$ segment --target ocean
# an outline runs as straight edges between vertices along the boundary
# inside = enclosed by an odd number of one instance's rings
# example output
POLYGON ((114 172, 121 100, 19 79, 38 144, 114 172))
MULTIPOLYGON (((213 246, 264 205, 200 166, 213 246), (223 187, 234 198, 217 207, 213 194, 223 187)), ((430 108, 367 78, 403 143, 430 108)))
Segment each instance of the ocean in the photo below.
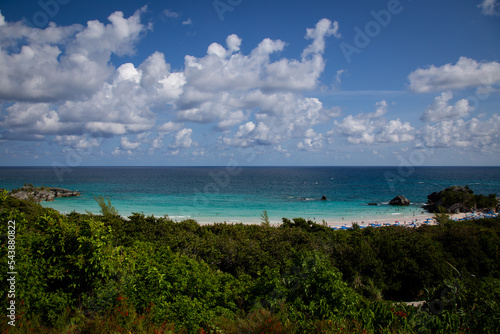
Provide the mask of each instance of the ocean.
POLYGON ((427 200, 427 195, 453 185, 467 185, 477 194, 500 194, 500 167, 297 167, 249 167, 228 166, 224 167, 84 167, 61 169, 49 167, 0 167, 0 188, 13 189, 28 184, 58 187, 79 191, 82 196, 70 198, 58 198, 52 202, 42 202, 43 206, 50 207, 65 213, 74 211, 82 213, 89 211, 99 214, 99 208, 94 199, 94 194, 110 198, 112 204, 122 216, 128 216, 133 212, 159 216, 167 215, 176 221, 191 218, 201 223, 222 222, 235 222, 252 223, 261 221, 261 214, 266 210, 272 222, 281 222, 282 217, 290 218, 301 217, 318 221, 356 221, 393 218, 397 220, 406 217, 417 217, 423 213, 421 207, 427 200), (387 203, 397 195, 403 195, 413 203, 408 207, 393 207, 387 203), (327 200, 321 200, 322 196, 326 196, 327 200))

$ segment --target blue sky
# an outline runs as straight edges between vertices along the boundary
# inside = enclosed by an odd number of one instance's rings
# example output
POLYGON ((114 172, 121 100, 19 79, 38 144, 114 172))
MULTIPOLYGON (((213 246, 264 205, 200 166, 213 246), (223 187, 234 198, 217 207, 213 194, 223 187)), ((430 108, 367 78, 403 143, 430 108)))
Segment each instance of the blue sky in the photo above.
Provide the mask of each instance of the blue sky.
POLYGON ((87 1, 67 0, 17 1, 3 0, 0 6, 0 165, 55 166, 120 165, 348 165, 500 165, 500 6, 497 0, 305 1, 216 0, 198 1, 87 1))

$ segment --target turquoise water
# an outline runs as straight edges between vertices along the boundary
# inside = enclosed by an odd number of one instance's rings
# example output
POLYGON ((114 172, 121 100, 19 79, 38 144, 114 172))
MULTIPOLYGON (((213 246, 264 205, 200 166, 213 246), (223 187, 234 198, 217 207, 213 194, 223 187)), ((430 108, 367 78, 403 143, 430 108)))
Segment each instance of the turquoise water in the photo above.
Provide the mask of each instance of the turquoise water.
POLYGON ((468 185, 476 193, 500 193, 500 167, 426 167, 401 169, 396 167, 174 167, 83 167, 66 170, 63 174, 52 168, 22 168, 1 167, 0 172, 0 188, 13 189, 28 183, 65 188, 81 192, 82 196, 73 198, 60 198, 53 202, 45 202, 41 204, 67 213, 72 211, 83 212, 87 210, 98 214, 99 208, 94 199, 94 195, 108 196, 121 215, 127 216, 134 212, 160 216, 167 215, 174 219, 192 218, 202 222, 218 222, 227 221, 258 222, 263 209, 267 211, 272 221, 279 222, 282 217, 299 217, 329 221, 374 219, 408 217, 421 214, 421 205, 427 201, 427 195, 453 185, 468 185), (392 207, 387 204, 395 195, 403 195, 413 201, 411 206, 404 208, 392 207), (327 201, 320 201, 323 194, 327 197, 327 201), (368 203, 377 203, 377 206, 368 206, 368 203))

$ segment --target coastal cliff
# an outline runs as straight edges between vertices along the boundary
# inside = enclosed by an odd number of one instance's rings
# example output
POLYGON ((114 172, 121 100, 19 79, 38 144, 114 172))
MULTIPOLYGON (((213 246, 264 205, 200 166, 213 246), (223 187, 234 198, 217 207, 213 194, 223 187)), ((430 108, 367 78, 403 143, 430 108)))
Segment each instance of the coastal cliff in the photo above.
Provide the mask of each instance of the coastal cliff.
POLYGON ((428 202, 422 207, 429 212, 439 212, 444 211, 448 213, 455 213, 477 211, 483 211, 496 210, 499 204, 498 200, 495 194, 490 194, 489 196, 481 195, 474 195, 473 191, 467 186, 453 186, 437 192, 435 192, 427 196, 428 202))

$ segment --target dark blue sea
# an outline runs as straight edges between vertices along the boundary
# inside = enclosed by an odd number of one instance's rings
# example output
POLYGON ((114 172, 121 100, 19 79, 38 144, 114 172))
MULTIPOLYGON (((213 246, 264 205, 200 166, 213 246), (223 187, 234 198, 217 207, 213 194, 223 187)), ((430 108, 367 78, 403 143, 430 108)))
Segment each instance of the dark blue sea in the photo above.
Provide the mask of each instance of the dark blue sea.
POLYGON ((28 184, 61 187, 81 192, 81 197, 59 198, 52 202, 43 202, 42 205, 67 213, 74 211, 83 213, 87 210, 96 213, 100 212, 93 195, 109 197, 122 216, 127 216, 134 212, 142 212, 147 215, 168 216, 177 220, 192 218, 200 222, 259 222, 263 210, 267 211, 271 221, 279 222, 283 216, 288 218, 301 217, 323 221, 358 220, 407 217, 421 214, 421 205, 427 201, 427 195, 453 185, 467 185, 477 194, 500 194, 500 167, 275 167, 84 167, 61 169, 49 167, 0 167, 0 188, 13 189, 28 184), (388 202, 397 195, 402 195, 411 200, 412 205, 404 208, 391 207, 388 202), (326 202, 320 199, 326 195, 326 202), (368 203, 378 203, 370 207, 368 203))

